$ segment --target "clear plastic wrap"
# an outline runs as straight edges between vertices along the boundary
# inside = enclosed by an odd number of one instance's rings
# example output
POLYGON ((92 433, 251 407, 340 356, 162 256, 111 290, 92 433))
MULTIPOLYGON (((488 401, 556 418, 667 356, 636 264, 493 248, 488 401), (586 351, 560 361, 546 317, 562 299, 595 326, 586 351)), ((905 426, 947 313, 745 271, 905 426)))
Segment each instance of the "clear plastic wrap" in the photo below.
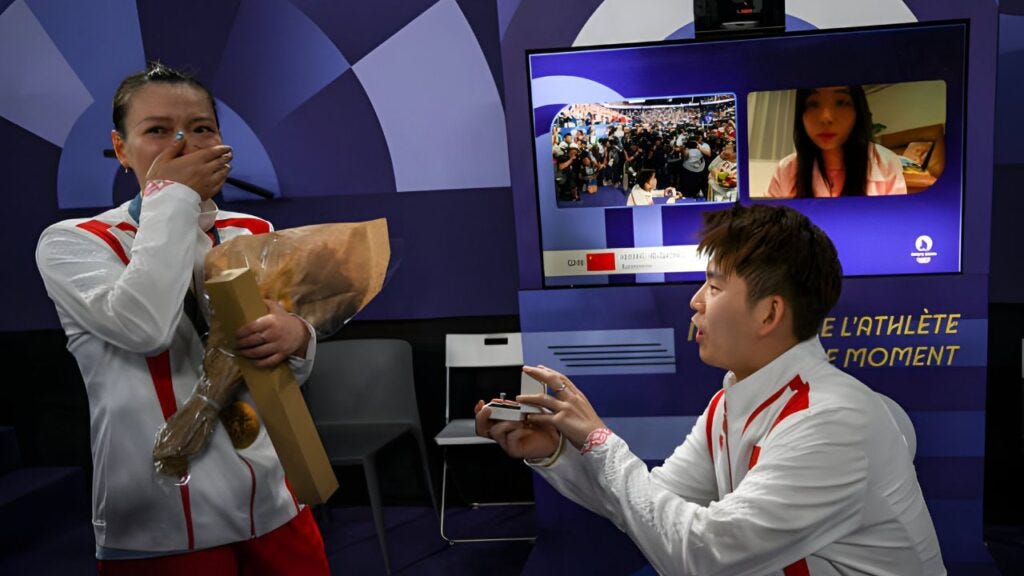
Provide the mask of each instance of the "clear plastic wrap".
MULTIPOLYGON (((264 234, 238 237, 211 249, 205 260, 205 274, 207 279, 229 269, 247 267, 254 272, 262 297, 280 302, 284 309, 305 319, 321 337, 333 334, 375 297, 383 285, 390 257, 386 220, 379 219, 367 222, 312 225, 264 234)), ((243 377, 226 345, 227 339, 214 312, 211 318, 209 335, 204 358, 204 374, 191 396, 158 432, 153 454, 157 471, 174 479, 188 479, 188 461, 203 450, 222 415, 237 448, 243 448, 247 428, 245 414, 235 411, 228 417, 223 410, 232 405, 243 377)), ((208 297, 204 294, 204 304, 208 308, 208 297)))

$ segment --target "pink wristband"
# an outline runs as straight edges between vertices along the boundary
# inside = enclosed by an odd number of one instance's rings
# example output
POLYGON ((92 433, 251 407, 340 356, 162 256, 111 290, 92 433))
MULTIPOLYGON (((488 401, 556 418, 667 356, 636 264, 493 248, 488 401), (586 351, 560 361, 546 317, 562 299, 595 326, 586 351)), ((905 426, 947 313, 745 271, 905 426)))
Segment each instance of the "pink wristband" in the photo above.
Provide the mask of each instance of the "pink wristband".
POLYGON ((586 453, 590 452, 596 447, 606 443, 612 432, 609 428, 598 428, 590 432, 585 442, 580 450, 581 455, 585 455, 586 453))
POLYGON ((143 197, 147 197, 175 183, 175 182, 167 180, 151 180, 147 182, 143 192, 143 197))

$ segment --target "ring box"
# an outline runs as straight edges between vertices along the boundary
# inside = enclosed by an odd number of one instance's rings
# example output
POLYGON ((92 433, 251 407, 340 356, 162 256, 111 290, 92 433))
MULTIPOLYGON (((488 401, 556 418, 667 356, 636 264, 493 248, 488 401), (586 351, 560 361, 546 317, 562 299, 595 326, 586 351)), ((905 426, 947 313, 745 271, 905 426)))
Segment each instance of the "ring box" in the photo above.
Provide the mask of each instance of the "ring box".
MULTIPOLYGON (((512 400, 506 400, 503 392, 500 398, 491 400, 484 406, 491 410, 490 420, 522 421, 526 414, 543 412, 542 407, 521 404, 512 400)), ((522 372, 519 395, 534 394, 541 394, 546 392, 546 386, 522 372)))

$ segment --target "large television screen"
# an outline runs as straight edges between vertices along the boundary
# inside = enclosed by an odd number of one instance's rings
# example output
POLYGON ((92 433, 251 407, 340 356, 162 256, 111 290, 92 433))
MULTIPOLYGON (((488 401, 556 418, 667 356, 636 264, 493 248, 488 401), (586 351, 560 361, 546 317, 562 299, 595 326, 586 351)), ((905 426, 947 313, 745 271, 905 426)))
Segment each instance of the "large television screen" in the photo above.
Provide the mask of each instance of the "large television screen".
POLYGON ((834 240, 847 276, 957 273, 961 271, 964 121, 968 23, 958 21, 795 33, 767 37, 531 51, 527 55, 534 142, 536 185, 545 287, 683 282, 701 280, 706 265, 694 252, 702 213, 735 203, 784 203, 806 214, 834 240))

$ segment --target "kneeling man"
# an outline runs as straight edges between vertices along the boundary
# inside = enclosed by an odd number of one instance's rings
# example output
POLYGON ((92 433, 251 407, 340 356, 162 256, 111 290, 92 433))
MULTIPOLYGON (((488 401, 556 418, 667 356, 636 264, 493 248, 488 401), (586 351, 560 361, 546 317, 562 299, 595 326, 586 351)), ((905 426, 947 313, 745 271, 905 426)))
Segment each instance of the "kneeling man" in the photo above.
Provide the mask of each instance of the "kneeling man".
POLYGON ((728 371, 719 390, 684 441, 662 465, 650 471, 621 438, 605 426, 583 393, 564 375, 543 367, 523 367, 526 373, 550 387, 555 394, 525 395, 516 400, 548 409, 549 413, 530 415, 525 423, 489 420, 489 409, 478 403, 477 433, 494 439, 510 456, 523 458, 563 495, 612 521, 632 538, 659 573, 676 575, 942 575, 946 573, 931 518, 924 501, 907 444, 880 396, 856 379, 830 364, 815 332, 840 295, 842 274, 835 248, 826 235, 801 214, 784 206, 737 206, 706 214, 698 251, 709 258, 706 281, 691 300, 701 360, 728 371))

